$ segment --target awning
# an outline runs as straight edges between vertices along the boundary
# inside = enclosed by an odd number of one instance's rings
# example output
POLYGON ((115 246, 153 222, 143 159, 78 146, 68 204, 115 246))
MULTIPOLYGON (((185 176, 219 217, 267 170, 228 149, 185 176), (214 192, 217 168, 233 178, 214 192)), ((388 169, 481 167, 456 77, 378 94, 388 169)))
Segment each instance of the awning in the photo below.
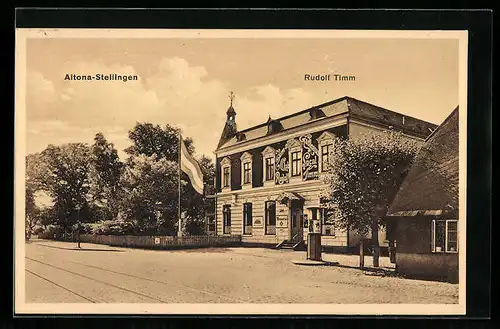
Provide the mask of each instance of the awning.
POLYGON ((286 202, 294 200, 299 201, 303 201, 304 199, 302 196, 295 192, 282 192, 275 200, 281 203, 286 203, 286 202))

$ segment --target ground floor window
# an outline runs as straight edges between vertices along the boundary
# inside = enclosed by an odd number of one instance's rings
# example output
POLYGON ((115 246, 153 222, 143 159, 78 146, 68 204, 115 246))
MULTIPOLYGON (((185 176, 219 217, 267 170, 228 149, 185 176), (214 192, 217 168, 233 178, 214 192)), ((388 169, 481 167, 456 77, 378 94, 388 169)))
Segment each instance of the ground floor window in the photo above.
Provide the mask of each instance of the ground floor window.
POLYGON ((431 248, 432 252, 446 252, 453 253, 458 252, 458 220, 433 220, 431 224, 431 248))
POLYGON ((265 206, 265 233, 268 234, 272 235, 276 234, 276 202, 274 201, 266 201, 265 206))
POLYGON ((231 234, 231 206, 229 205, 224 205, 223 208, 223 233, 226 234, 231 234))
POLYGON ((215 215, 207 215, 207 231, 210 233, 215 233, 216 229, 215 215))
POLYGON ((335 236, 335 226, 334 228, 335 215, 334 210, 323 208, 319 209, 320 215, 322 235, 329 236, 335 236))
POLYGON ((244 232, 242 233, 251 235, 252 233, 252 203, 244 203, 243 206, 243 212, 244 232))

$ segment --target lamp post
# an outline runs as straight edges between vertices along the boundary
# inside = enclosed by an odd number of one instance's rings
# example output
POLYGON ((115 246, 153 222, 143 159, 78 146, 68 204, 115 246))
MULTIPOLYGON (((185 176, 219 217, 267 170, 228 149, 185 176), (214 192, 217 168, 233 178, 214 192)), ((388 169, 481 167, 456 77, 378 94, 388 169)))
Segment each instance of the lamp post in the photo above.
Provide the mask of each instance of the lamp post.
POLYGON ((77 211, 77 246, 80 250, 80 224, 79 213, 81 208, 80 205, 78 205, 75 207, 77 211))

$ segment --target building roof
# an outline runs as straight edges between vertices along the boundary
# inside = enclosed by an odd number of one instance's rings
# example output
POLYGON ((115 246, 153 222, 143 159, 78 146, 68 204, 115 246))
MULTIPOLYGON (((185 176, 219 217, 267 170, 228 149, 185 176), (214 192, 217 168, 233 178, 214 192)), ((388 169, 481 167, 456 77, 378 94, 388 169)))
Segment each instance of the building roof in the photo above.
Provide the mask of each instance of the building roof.
POLYGON ((458 212, 458 194, 459 160, 458 152, 459 140, 459 112, 457 107, 447 118, 428 138, 419 151, 412 166, 388 211, 388 216, 440 215, 458 212))
MULTIPOLYGON (((313 122, 327 119, 338 116, 346 115, 352 118, 372 124, 388 127, 392 126, 393 128, 424 139, 437 127, 437 125, 409 116, 405 115, 368 103, 347 96, 343 97, 279 118, 271 120, 275 123, 279 122, 282 128, 278 131, 283 131, 313 122)), ((228 147, 257 139, 268 135, 268 121, 263 123, 240 131, 235 135, 221 143, 217 149, 228 147)))

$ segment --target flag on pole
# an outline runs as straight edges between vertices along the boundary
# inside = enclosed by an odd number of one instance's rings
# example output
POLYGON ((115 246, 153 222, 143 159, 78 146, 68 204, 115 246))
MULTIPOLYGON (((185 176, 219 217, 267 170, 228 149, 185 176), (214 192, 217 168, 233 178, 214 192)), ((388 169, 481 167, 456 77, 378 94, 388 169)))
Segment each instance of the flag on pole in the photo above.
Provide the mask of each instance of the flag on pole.
POLYGON ((198 163, 189 153, 181 136, 180 137, 181 150, 180 153, 180 169, 184 172, 189 176, 191 183, 193 187, 198 193, 203 195, 203 189, 204 185, 203 180, 203 175, 200 167, 198 163))

